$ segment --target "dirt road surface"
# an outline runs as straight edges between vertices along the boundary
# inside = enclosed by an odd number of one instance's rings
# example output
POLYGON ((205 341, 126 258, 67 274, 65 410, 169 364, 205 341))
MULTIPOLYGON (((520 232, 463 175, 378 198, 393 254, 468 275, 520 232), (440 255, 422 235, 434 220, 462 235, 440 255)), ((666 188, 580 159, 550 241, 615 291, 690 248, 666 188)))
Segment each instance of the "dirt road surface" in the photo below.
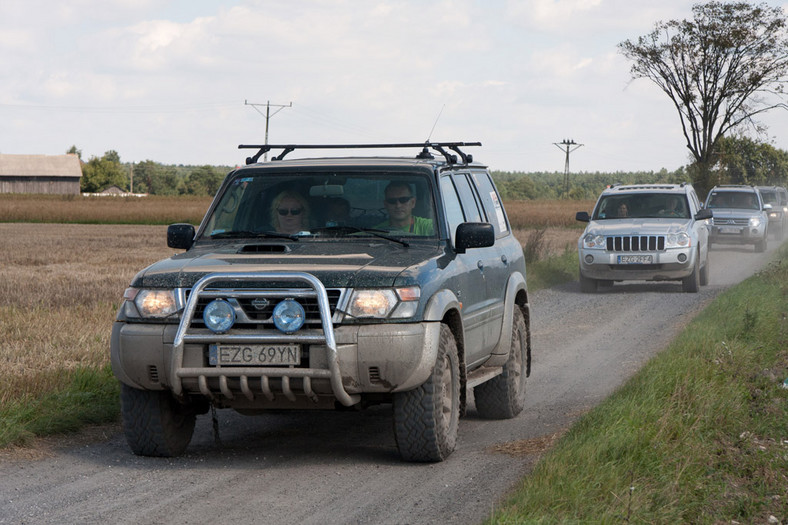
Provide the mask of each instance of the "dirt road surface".
POLYGON ((755 254, 751 247, 716 246, 712 251, 710 284, 697 294, 682 293, 679 283, 617 284, 596 294, 580 294, 578 282, 532 294, 534 360, 525 412, 511 421, 487 421, 478 417, 473 406, 461 423, 457 449, 447 461, 437 464, 406 464, 399 460, 393 436, 390 406, 360 412, 299 412, 247 417, 223 410, 218 413, 219 441, 215 437, 210 414, 199 417, 193 441, 183 457, 169 459, 134 457, 116 428, 105 438, 70 445, 33 459, 17 454, 0 458, 0 523, 175 523, 426 524, 476 524, 485 519, 560 433, 629 378, 646 360, 665 347, 683 326, 722 290, 748 276, 765 264, 769 254, 755 254))

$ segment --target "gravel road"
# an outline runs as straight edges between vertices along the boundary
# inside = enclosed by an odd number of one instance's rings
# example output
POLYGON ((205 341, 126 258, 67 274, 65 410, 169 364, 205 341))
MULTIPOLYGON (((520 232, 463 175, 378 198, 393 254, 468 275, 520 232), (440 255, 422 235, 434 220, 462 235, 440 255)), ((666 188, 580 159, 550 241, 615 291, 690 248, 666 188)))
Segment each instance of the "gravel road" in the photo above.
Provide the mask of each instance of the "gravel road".
POLYGON ((14 453, 0 458, 0 523, 177 523, 424 524, 428 523, 477 524, 490 515, 503 496, 529 471, 551 440, 630 377, 644 362, 668 344, 678 331, 720 291, 748 276, 765 264, 769 254, 754 254, 751 247, 714 246, 710 282, 699 294, 683 294, 678 283, 618 284, 597 294, 580 294, 578 282, 532 294, 534 360, 525 412, 511 421, 489 421, 478 418, 473 405, 461 423, 457 450, 441 464, 406 464, 399 460, 393 437, 390 406, 361 412, 281 413, 249 418, 221 410, 218 415, 220 442, 216 441, 210 415, 199 417, 194 438, 185 455, 174 459, 133 457, 116 428, 104 439, 70 444, 33 459, 14 453))

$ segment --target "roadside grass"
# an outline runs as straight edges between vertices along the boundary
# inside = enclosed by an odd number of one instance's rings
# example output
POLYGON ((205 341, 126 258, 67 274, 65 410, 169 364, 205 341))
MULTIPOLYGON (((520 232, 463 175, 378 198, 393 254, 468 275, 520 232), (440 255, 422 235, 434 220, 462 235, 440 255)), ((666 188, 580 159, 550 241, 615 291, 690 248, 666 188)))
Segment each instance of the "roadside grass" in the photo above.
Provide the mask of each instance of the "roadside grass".
POLYGON ((665 351, 661 352, 619 390, 575 424, 538 463, 517 490, 489 520, 489 524, 572 523, 767 523, 788 522, 788 390, 782 386, 788 375, 788 243, 765 270, 718 296, 665 351))

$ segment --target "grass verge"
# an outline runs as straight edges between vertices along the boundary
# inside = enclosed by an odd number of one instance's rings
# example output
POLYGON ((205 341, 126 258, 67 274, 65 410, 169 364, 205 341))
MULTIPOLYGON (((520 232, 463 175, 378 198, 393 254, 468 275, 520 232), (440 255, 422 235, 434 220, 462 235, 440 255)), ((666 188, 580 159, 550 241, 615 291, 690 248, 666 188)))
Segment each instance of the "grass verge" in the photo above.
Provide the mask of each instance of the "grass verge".
POLYGON ((623 387, 574 425, 541 460, 505 505, 492 516, 488 523, 767 523, 788 522, 788 390, 782 386, 788 372, 788 244, 768 268, 718 297, 668 348, 657 356, 623 387))

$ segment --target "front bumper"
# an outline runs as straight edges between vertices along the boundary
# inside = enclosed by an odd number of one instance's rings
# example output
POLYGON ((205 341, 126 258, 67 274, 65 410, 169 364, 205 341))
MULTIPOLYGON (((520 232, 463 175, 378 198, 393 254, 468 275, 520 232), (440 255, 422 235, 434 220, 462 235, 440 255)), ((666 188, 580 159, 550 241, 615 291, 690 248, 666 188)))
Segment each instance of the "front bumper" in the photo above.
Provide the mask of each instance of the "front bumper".
POLYGON ((767 234, 767 224, 761 224, 757 227, 743 226, 719 225, 713 225, 710 230, 709 241, 722 244, 755 244, 764 240, 767 234))
MULTIPOLYGON (((150 390, 170 390, 178 396, 201 395, 218 405, 246 409, 290 407, 330 407, 336 400, 347 407, 358 403, 362 394, 382 394, 414 389, 428 379, 437 358, 440 324, 436 322, 367 324, 332 326, 327 301, 320 300, 323 329, 303 329, 293 334, 285 334, 274 329, 215 334, 207 330, 190 329, 184 321, 192 318, 194 304, 201 291, 212 282, 229 279, 227 274, 214 274, 195 284, 179 325, 115 321, 111 343, 111 359, 113 372, 120 381, 135 388, 150 390), (302 360, 299 366, 222 367, 209 364, 209 345, 219 343, 242 344, 299 344, 302 349, 302 360)), ((309 283, 318 295, 326 295, 320 281, 308 274, 283 274, 270 277, 301 279, 309 283)), ((244 274, 234 274, 233 279, 245 279, 244 274)), ((253 274, 248 279, 260 279, 260 274, 253 274)))
POLYGON ((648 251, 633 253, 610 252, 606 250, 579 249, 580 271, 584 277, 601 280, 621 281, 630 280, 679 280, 691 275, 695 267, 697 256, 697 248, 686 248, 668 249, 664 251, 648 251), (650 262, 624 262, 626 256, 641 256, 650 257, 650 262))

